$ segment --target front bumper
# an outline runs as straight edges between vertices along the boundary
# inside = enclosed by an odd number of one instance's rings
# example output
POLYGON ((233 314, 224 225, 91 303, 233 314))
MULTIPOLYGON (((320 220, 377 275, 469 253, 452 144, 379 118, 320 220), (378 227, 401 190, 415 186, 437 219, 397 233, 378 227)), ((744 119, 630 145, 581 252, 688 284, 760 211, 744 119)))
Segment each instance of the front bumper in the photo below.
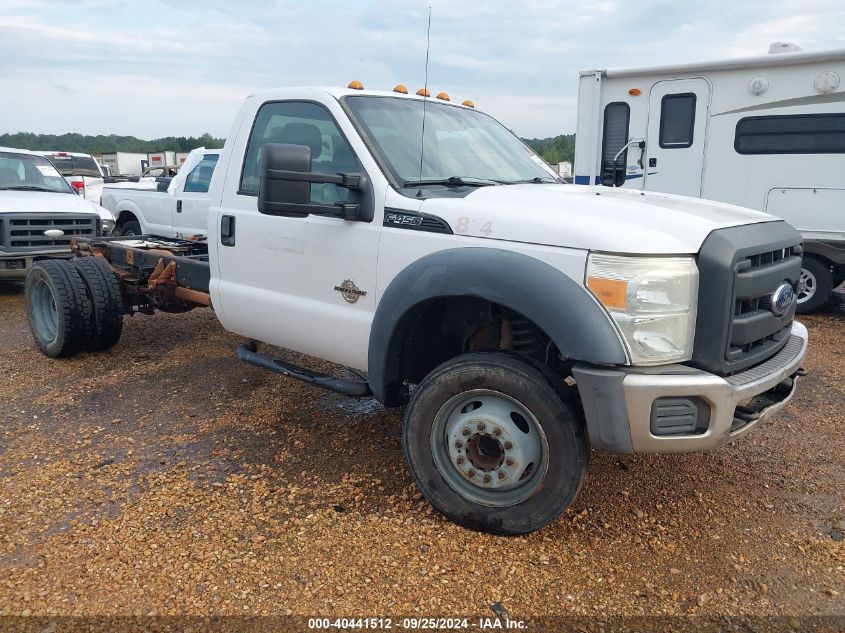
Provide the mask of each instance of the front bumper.
POLYGON ((0 281, 21 281, 25 279, 29 270, 36 261, 47 259, 67 259, 74 256, 70 250, 50 251, 38 253, 16 253, 0 252, 0 281))
POLYGON ((682 365, 646 368, 604 369, 591 366, 575 366, 573 370, 584 408, 590 440, 593 448, 618 453, 634 453, 687 452, 707 450, 723 445, 745 434, 775 414, 787 404, 794 394, 801 365, 806 354, 808 340, 807 329, 801 324, 794 321, 788 342, 778 353, 757 365, 725 378, 682 365), (661 404, 674 405, 685 402, 697 404, 698 426, 687 430, 667 429, 658 418, 661 404))

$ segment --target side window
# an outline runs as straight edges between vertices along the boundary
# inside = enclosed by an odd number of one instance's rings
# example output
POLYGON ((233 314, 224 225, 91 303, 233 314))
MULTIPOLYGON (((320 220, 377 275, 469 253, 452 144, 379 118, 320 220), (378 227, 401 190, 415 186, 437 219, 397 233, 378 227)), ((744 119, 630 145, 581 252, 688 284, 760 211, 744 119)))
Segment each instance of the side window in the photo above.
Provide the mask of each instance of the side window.
POLYGON ((622 186, 625 181, 625 167, 627 163, 627 149, 619 156, 618 160, 614 161, 616 154, 625 146, 628 141, 630 113, 629 104, 622 102, 609 103, 605 108, 603 128, 601 168, 601 183, 606 186, 622 186))
MULTIPOLYGON (((358 172, 362 171, 360 164, 331 115, 322 105, 304 102, 269 102, 260 107, 248 143, 242 173, 239 193, 245 195, 258 195, 260 172, 259 160, 261 148, 268 143, 281 143, 305 145, 311 148, 312 171, 329 174, 358 172)), ((311 183, 311 202, 317 204, 337 204, 348 200, 349 190, 330 184, 311 183)))
POLYGON ((740 154, 778 154, 845 153, 845 113, 821 113, 815 114, 760 116, 743 118, 736 124, 734 148, 740 154))
POLYGON ((696 95, 692 93, 666 95, 662 98, 661 105, 659 140, 659 146, 664 149, 688 148, 693 145, 696 105, 696 95))
POLYGON ((214 169, 219 157, 218 155, 205 155, 203 158, 195 167, 186 178, 184 188, 184 192, 193 192, 204 193, 208 192, 211 179, 214 169))

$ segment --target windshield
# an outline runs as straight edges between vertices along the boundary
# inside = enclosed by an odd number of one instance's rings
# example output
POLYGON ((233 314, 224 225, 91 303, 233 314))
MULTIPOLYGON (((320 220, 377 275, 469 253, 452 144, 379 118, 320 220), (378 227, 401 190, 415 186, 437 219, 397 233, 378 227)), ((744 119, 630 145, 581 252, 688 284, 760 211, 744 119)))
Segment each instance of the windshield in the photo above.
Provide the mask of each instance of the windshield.
POLYGON ((76 176, 103 177, 95 160, 89 156, 75 156, 54 154, 48 157, 63 176, 76 176))
POLYGON ((503 184, 519 182, 559 182, 551 169, 529 148, 493 118, 477 111, 430 101, 426 102, 424 155, 420 171, 421 142, 424 101, 401 98, 365 96, 349 96, 344 101, 383 162, 400 186, 412 186, 416 183, 432 182, 462 184, 503 184))
POLYGON ((66 181, 59 173, 50 161, 41 156, 8 152, 0 152, 0 189, 7 190, 36 190, 63 193, 74 193, 66 181))

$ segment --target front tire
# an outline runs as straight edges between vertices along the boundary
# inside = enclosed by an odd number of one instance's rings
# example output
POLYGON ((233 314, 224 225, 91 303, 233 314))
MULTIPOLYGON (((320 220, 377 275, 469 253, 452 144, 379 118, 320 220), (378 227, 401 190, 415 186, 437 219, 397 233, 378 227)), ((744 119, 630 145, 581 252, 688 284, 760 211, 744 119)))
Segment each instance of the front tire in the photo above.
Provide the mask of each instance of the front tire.
POLYGON ((142 231, 141 226, 139 222, 135 220, 129 220, 131 221, 126 221, 121 224, 119 230, 119 234, 122 236, 130 237, 142 235, 142 231))
POLYGON ((802 315, 818 309, 827 303, 833 290, 833 278, 829 266, 820 260, 813 257, 805 257, 802 264, 801 276, 799 280, 797 293, 798 301, 796 311, 802 315))
POLYGON ((432 506, 451 520, 470 529, 505 535, 522 534, 540 529, 559 517, 574 499, 582 485, 588 462, 588 448, 583 424, 544 371, 514 356, 500 353, 470 353, 448 361, 431 372, 418 386, 406 410, 403 428, 403 446, 410 471, 419 489, 432 506))

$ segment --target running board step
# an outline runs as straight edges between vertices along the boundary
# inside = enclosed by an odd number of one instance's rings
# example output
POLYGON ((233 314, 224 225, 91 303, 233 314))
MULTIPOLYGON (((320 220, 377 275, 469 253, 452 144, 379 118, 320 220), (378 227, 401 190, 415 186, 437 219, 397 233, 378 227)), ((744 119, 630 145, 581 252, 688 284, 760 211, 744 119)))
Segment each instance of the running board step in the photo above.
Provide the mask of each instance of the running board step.
POLYGON ((257 346, 253 341, 239 345, 237 349, 237 355, 240 360, 255 366, 333 391, 350 397, 361 398, 373 396, 368 382, 344 380, 308 370, 278 359, 271 358, 257 351, 257 346))

